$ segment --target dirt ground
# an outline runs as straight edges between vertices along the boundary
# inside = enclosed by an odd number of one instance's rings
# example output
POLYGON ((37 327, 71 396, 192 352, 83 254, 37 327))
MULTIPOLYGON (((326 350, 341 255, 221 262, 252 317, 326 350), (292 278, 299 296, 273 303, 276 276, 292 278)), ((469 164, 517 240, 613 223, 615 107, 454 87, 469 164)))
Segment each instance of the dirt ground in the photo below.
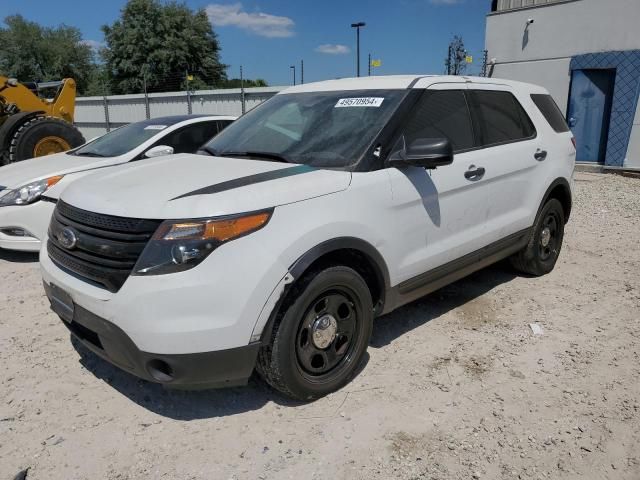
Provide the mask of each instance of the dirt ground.
POLYGON ((120 372, 71 341, 65 327, 46 306, 35 256, 0 252, 0 480, 9 479, 28 466, 27 480, 50 479, 423 479, 640 479, 640 179, 585 173, 577 175, 575 206, 556 271, 542 279, 517 276, 505 265, 491 267, 376 321, 367 363, 350 386, 312 404, 296 404, 279 397, 256 379, 245 388, 192 393, 169 391, 120 372), (544 334, 534 335, 528 324, 539 323, 544 334))

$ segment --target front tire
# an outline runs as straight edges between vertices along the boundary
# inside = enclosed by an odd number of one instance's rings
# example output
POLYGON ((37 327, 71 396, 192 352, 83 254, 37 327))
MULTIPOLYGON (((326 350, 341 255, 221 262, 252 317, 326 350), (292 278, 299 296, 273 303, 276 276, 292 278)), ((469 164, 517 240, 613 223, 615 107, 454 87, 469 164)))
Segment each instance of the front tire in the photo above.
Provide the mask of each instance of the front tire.
POLYGON ((551 272, 555 265, 560 253, 564 236, 565 216, 564 210, 559 200, 552 198, 545 203, 537 218, 528 243, 525 248, 510 258, 511 263, 518 271, 535 276, 541 276, 551 272))
POLYGON ((298 285, 294 287, 276 318, 269 344, 265 345, 259 353, 257 368, 260 375, 275 389, 292 399, 308 401, 319 398, 339 389, 351 380, 364 356, 371 336, 373 317, 373 308, 371 295, 366 283, 358 273, 349 267, 337 266, 303 277, 298 285))

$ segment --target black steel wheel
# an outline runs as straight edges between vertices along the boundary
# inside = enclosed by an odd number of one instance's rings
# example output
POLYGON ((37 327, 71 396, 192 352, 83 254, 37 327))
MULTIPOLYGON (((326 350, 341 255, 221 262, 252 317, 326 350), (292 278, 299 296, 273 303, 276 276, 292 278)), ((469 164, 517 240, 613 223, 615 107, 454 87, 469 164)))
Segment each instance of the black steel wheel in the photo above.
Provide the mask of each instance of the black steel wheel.
POLYGON ((296 354, 299 367, 304 375, 313 381, 329 374, 349 361, 355 346, 355 336, 358 326, 358 314, 355 310, 351 292, 343 290, 331 290, 324 293, 311 304, 302 321, 297 335, 296 346, 296 354))
POLYGON ((274 388, 292 398, 302 400, 313 400, 339 389, 350 380, 364 357, 371 334, 373 315, 371 295, 366 283, 358 273, 348 267, 336 266, 306 276, 293 288, 279 313, 273 328, 270 341, 262 348, 259 355, 257 368, 262 377, 274 388))
POLYGON ((560 253, 564 236, 565 217, 562 205, 556 198, 547 201, 539 213, 527 246, 522 250, 511 257, 511 263, 519 271, 536 276, 540 276, 551 272, 555 266, 560 253))

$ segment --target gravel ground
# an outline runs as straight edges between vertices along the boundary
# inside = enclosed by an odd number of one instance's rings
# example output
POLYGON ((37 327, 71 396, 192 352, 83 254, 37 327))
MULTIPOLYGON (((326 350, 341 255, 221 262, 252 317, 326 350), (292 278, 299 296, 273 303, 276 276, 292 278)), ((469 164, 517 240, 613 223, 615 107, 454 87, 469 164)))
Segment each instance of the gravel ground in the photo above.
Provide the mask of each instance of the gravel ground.
POLYGON ((255 379, 246 388, 201 392, 173 392, 136 379, 112 367, 71 341, 62 323, 48 310, 34 256, 0 253, 0 479, 9 479, 28 466, 28 479, 277 479, 281 478, 386 479, 508 479, 640 479, 640 179, 585 173, 577 175, 575 206, 556 271, 542 279, 517 276, 505 265, 491 267, 376 321, 367 364, 354 381, 343 390, 311 404, 296 404, 283 399, 255 379), (544 334, 533 335, 529 323, 540 324, 544 334))

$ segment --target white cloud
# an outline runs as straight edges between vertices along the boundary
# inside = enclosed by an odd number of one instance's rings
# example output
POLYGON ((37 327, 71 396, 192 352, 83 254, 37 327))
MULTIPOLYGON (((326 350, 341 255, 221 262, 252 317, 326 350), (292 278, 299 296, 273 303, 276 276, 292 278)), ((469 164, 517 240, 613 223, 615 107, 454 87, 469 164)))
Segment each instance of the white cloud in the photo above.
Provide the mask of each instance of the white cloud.
POLYGON ((293 20, 289 17, 279 16, 258 12, 249 13, 243 10, 243 5, 240 3, 232 4, 209 4, 206 8, 206 12, 214 27, 233 26, 243 29, 260 36, 272 38, 279 38, 290 37, 295 34, 293 28, 295 24, 293 20))
POLYGON ((104 47, 105 47, 105 43, 98 41, 89 39, 87 40, 83 40, 79 43, 89 46, 92 49, 96 51, 104 47))
POLYGON ((323 44, 316 47, 315 51, 320 53, 337 55, 344 54, 348 54, 350 51, 349 47, 339 44, 323 44))

